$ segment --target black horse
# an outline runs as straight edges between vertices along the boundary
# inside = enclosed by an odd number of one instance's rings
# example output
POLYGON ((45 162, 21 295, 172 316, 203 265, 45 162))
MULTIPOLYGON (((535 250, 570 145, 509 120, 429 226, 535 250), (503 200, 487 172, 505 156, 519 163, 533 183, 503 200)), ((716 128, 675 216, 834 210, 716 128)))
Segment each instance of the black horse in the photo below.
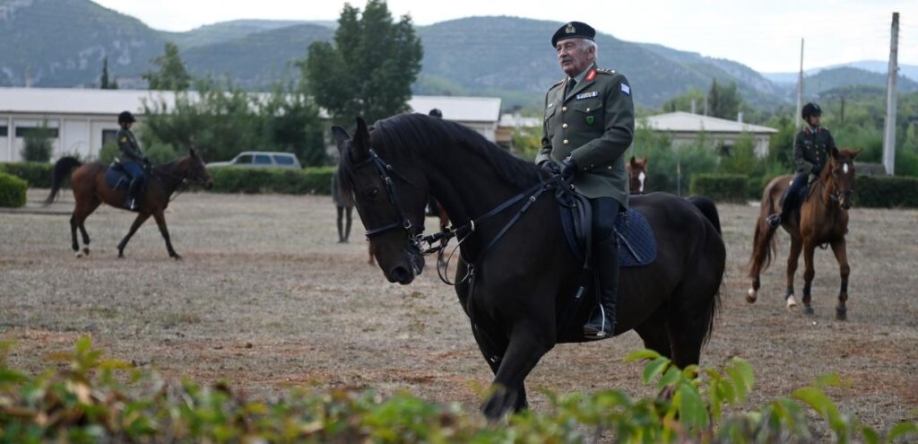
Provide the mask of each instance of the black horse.
MULTIPOLYGON (((418 238, 423 229, 424 211, 429 193, 441 202, 459 231, 462 260, 457 274, 459 299, 471 321, 475 339, 495 375, 493 391, 481 408, 486 416, 495 420, 511 409, 527 408, 524 380, 543 355, 557 343, 583 342, 582 327, 595 304, 592 296, 579 306, 569 322, 560 322, 578 287, 582 267, 565 243, 559 209, 551 192, 529 199, 553 181, 536 166, 518 159, 470 129, 454 123, 418 114, 407 114, 380 120, 371 131, 360 118, 353 139, 340 126, 333 129, 340 153, 340 183, 355 196, 356 205, 379 264, 389 281, 409 284, 424 266, 418 238)), ((690 201, 664 193, 631 197, 631 206, 645 215, 654 230, 659 250, 656 261, 646 267, 622 269, 616 335, 634 329, 648 347, 670 358, 680 367, 699 363, 700 352, 713 327, 725 265, 725 247, 718 229, 716 209, 709 200, 690 201)))

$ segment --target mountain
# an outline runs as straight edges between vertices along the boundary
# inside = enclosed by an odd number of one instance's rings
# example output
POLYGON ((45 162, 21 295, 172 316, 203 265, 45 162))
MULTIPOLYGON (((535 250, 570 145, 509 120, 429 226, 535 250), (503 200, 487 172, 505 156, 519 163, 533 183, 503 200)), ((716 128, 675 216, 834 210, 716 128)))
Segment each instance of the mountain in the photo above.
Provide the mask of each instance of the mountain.
MULTIPOLYGON (((877 88, 886 89, 888 80, 887 75, 853 67, 837 67, 814 70, 813 74, 804 75, 804 98, 816 98, 828 91, 836 90, 854 85, 877 88)), ((898 79, 897 90, 902 93, 918 91, 918 82, 900 75, 898 79)), ((777 84, 784 92, 778 94, 790 102, 796 98, 796 75, 792 83, 783 82, 777 84)))
POLYGON ((275 30, 296 25, 302 24, 302 21, 272 20, 235 20, 203 26, 186 32, 177 33, 162 32, 163 38, 174 42, 183 50, 190 48, 218 44, 240 39, 256 33, 275 30))
POLYGON ((103 57, 108 56, 111 70, 123 86, 122 77, 136 76, 147 67, 149 60, 163 51, 164 41, 159 32, 151 29, 137 19, 102 7, 87 0, 0 0, 0 76, 5 84, 62 87, 92 85, 101 73, 103 57))
MULTIPOLYGON (((142 72, 152 69, 151 60, 162 53, 164 42, 176 42, 190 71, 196 76, 230 77, 236 85, 253 89, 263 89, 275 81, 294 78, 299 74, 290 63, 305 58, 310 43, 332 40, 336 22, 240 20, 204 26, 187 32, 173 33, 154 30, 136 19, 105 8, 89 0, 0 0, 0 85, 63 87, 94 87, 100 74, 103 58, 109 57, 110 71, 122 87, 143 88, 142 72)), ((415 28, 424 45, 423 69, 413 88, 415 94, 500 96, 505 107, 541 107, 546 89, 564 77, 548 39, 561 23, 509 17, 469 17, 415 28)), ((757 107, 771 108, 793 100, 793 74, 789 85, 775 80, 782 74, 763 75, 739 63, 651 44, 626 42, 606 33, 595 36, 599 49, 599 65, 624 73, 629 78, 637 105, 652 108, 691 89, 709 90, 712 80, 725 83, 735 82, 745 101, 757 107)), ((807 78, 808 96, 854 84, 885 85, 884 75, 847 67, 820 70, 807 78)), ((916 83, 904 78, 899 83, 902 91, 914 90, 916 83)), ((877 69, 876 62, 858 62, 873 69, 877 69)), ((903 74, 913 67, 903 66, 903 74)))
MULTIPOLYGON (((870 60, 833 65, 825 67, 809 69, 804 71, 805 76, 815 75, 821 71, 830 69, 847 67, 848 68, 856 68, 875 73, 883 74, 885 76, 888 70, 888 62, 884 61, 870 60)), ((798 73, 762 73, 764 77, 776 83, 791 83, 796 84, 798 73)), ((918 65, 899 64, 899 75, 914 81, 918 82, 918 65)))

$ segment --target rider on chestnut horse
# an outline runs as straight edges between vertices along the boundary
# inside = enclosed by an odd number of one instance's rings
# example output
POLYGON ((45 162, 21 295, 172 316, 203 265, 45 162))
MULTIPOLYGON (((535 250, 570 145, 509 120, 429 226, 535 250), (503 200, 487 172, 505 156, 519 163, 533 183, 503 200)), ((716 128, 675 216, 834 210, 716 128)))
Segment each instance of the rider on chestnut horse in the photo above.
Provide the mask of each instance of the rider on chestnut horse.
POLYGON ((780 214, 773 214, 767 218, 767 222, 772 228, 776 228, 790 215, 799 208, 800 202, 798 196, 801 190, 808 183, 810 175, 818 178, 832 151, 836 146, 833 138, 828 129, 820 127, 821 109, 817 104, 807 103, 802 110, 802 118, 808 125, 795 136, 794 157, 796 165, 796 174, 786 194, 780 214))
POLYGON ((151 162, 143 153, 140 149, 134 135, 131 131, 131 127, 136 120, 132 114, 128 111, 124 111, 118 115, 118 123, 121 128, 117 134, 118 145, 121 152, 120 164, 124 171, 129 175, 131 180, 128 192, 128 199, 126 205, 130 210, 136 210, 138 205, 138 198, 145 187, 146 177, 145 171, 149 171, 151 167, 151 162))

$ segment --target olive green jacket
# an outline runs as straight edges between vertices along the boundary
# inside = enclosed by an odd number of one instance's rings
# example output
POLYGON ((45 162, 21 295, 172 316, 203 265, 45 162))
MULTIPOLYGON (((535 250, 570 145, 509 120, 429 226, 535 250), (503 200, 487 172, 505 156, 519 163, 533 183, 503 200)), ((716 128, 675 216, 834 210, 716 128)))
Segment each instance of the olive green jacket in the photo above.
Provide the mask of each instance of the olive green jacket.
POLYGON ((795 138, 794 149, 794 157, 797 173, 811 173, 815 167, 823 168, 827 161, 832 149, 836 147, 834 140, 827 128, 820 127, 816 128, 807 127, 803 130, 799 131, 795 138))
POLYGON ((142 162, 145 158, 145 156, 139 147, 135 137, 131 131, 123 128, 117 132, 116 136, 121 155, 120 160, 123 162, 135 161, 136 162, 142 162))
POLYGON ((547 160, 552 160, 560 164, 567 156, 572 156, 578 168, 573 183, 575 189, 588 198, 611 197, 620 202, 623 207, 627 207, 629 187, 623 155, 632 142, 635 123, 633 102, 630 84, 624 75, 605 69, 597 69, 594 64, 580 83, 564 98, 563 95, 567 80, 555 84, 546 94, 542 142, 542 148, 536 159, 537 164, 547 160))

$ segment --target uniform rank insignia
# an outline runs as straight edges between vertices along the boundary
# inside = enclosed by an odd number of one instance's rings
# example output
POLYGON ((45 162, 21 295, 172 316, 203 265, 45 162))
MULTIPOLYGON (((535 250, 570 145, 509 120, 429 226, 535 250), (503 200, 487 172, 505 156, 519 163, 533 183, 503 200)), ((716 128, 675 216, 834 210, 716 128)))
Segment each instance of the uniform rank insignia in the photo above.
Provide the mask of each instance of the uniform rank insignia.
POLYGON ((595 121, 595 120, 594 116, 591 115, 586 117, 586 121, 587 125, 593 125, 595 121))
POLYGON ((594 92, 589 92, 578 94, 576 96, 576 100, 580 100, 589 98, 596 97, 599 95, 598 91, 592 91, 594 92))
POLYGON ((122 143, 126 143, 127 141, 127 137, 122 137, 120 141, 122 143))
POLYGON ((626 84, 622 83, 621 86, 621 91, 625 94, 630 96, 630 86, 626 84))

